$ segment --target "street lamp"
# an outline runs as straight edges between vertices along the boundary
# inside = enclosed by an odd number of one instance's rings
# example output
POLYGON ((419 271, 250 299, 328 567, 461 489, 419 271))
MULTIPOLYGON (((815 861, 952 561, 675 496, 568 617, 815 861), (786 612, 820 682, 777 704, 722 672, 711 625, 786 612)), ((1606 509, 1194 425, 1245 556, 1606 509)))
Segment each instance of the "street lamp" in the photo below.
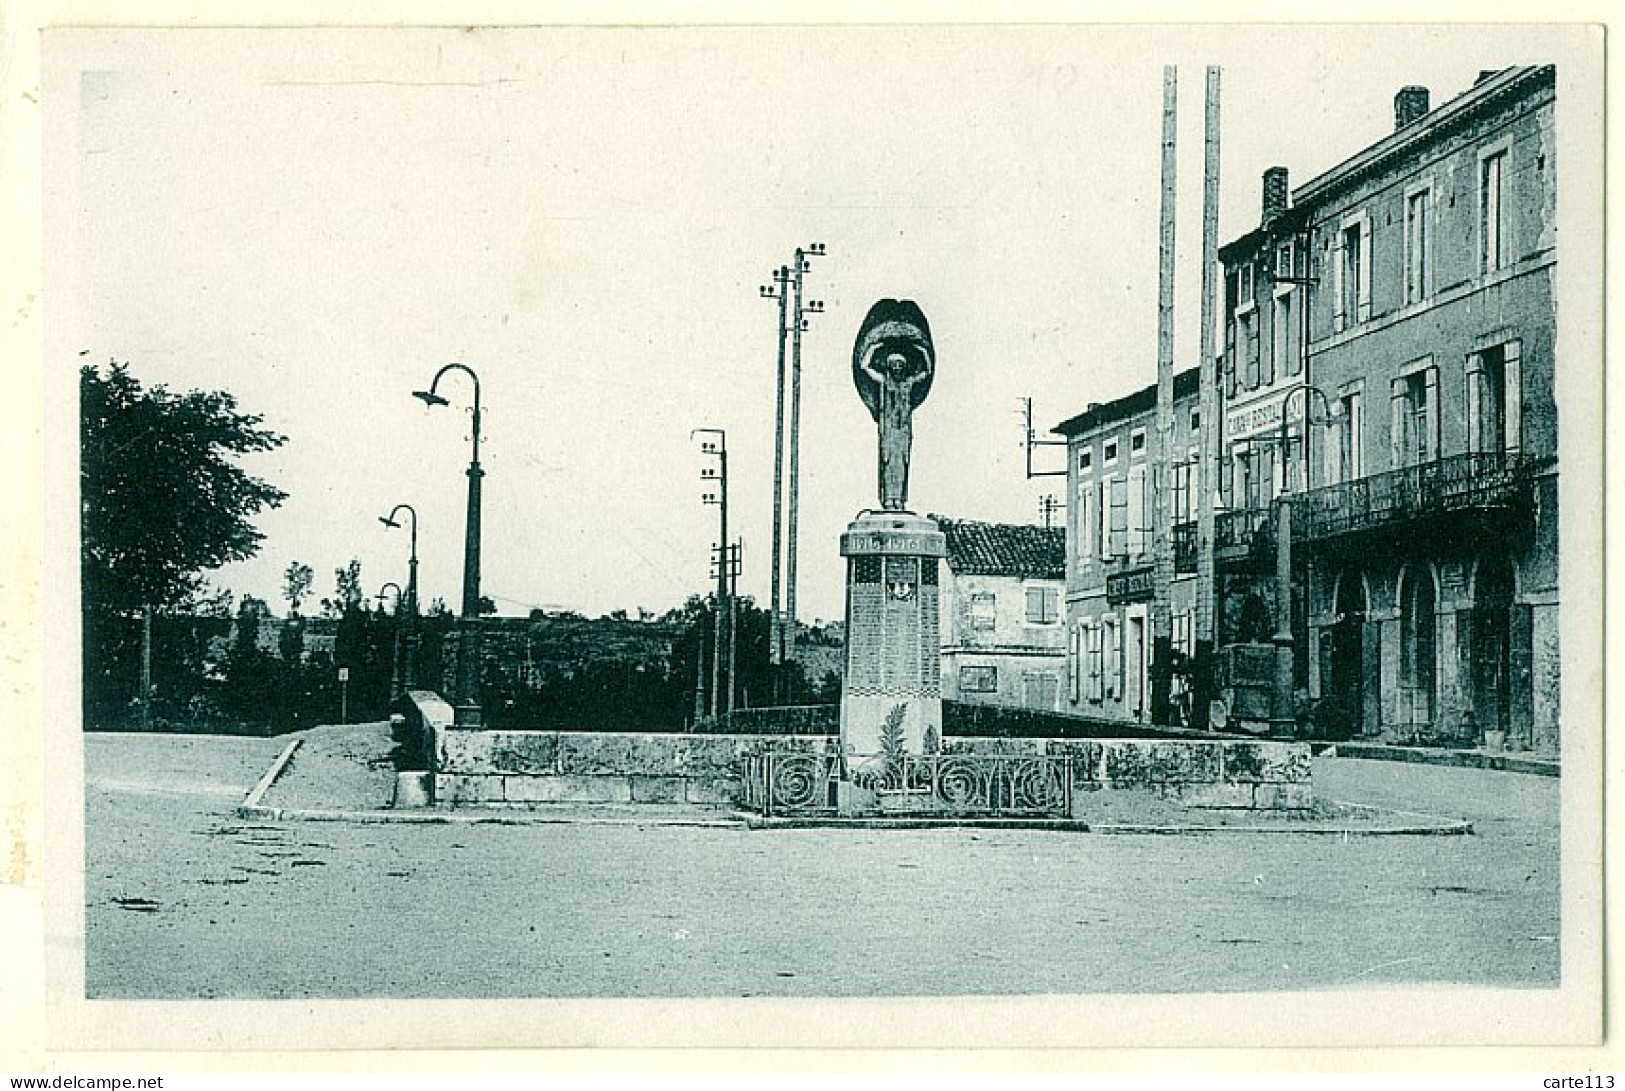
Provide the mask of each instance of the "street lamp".
POLYGON ((395 591, 395 621, 392 652, 391 696, 392 701, 401 698, 403 691, 401 676, 401 626, 400 617, 403 593, 400 585, 389 580, 381 586, 377 595, 380 611, 384 608, 387 589, 393 587, 395 591))
POLYGON ((1300 391, 1305 392, 1301 434, 1303 443, 1304 489, 1306 495, 1311 486, 1309 429, 1312 423, 1310 392, 1321 398, 1322 424, 1329 423, 1333 415, 1329 401, 1322 390, 1306 382, 1289 390, 1282 400, 1278 445, 1282 462, 1282 491, 1276 502, 1276 622, 1272 642, 1276 646, 1275 719, 1283 725, 1294 717, 1294 652, 1292 593, 1292 503, 1287 472, 1288 432, 1292 396, 1300 391))
POLYGON ((1289 423, 1293 419, 1289 411, 1293 395, 1301 392, 1305 394, 1303 407, 1301 437, 1303 448, 1303 491, 1308 491, 1313 485, 1310 462, 1311 458, 1310 426, 1315 423, 1312 418, 1312 407, 1308 394, 1319 396, 1322 413, 1320 424, 1324 427, 1330 424, 1336 415, 1326 394, 1318 387, 1304 384, 1292 387, 1282 399, 1280 416, 1278 446, 1283 463, 1282 468, 1283 493, 1291 491, 1285 464, 1290 452, 1289 423))
POLYGON ((395 517, 403 510, 411 516, 410 529, 409 575, 404 599, 409 629, 406 642, 407 651, 402 671, 402 683, 405 690, 417 687, 418 629, 418 598, 417 513, 410 504, 396 504, 387 516, 379 517, 379 521, 389 528, 398 529, 402 525, 395 517))
POLYGON ((482 713, 476 697, 479 676, 478 659, 480 653, 478 623, 479 609, 481 481, 484 475, 479 460, 481 412, 480 382, 476 373, 465 364, 454 362, 443 365, 436 373, 428 390, 413 391, 414 395, 431 407, 449 405, 448 400, 437 393, 439 381, 449 372, 456 371, 467 375, 473 386, 472 419, 472 456, 467 472, 468 482, 462 605, 458 629, 457 691, 454 706, 454 727, 476 728, 481 725, 482 713))

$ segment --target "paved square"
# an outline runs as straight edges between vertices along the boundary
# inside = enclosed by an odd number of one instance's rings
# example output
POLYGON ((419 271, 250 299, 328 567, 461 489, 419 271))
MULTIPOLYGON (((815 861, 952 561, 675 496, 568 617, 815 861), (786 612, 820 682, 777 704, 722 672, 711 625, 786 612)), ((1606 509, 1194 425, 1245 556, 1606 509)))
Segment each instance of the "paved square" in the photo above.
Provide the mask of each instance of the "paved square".
POLYGON ((232 811, 283 744, 278 740, 87 734, 87 993, 93 998, 481 998, 679 996, 874 996, 1274 990, 1436 983, 1553 987, 1558 983, 1558 780, 1547 777, 1344 759, 1316 760, 1318 795, 1473 819, 1473 836, 1347 838, 1302 834, 1165 836, 957 830, 911 831, 725 829, 594 825, 439 825, 242 822, 232 811))

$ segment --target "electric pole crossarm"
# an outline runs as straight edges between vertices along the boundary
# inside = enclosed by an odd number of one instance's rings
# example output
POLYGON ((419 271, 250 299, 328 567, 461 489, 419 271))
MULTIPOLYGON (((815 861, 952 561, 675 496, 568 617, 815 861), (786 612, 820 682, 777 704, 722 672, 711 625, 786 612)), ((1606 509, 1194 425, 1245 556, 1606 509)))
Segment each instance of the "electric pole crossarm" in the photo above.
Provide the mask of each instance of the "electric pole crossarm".
MULTIPOLYGON (((716 465, 702 468, 700 476, 703 483, 716 483, 717 491, 702 494, 702 503, 716 505, 719 509, 719 539, 714 549, 717 553, 716 569, 715 620, 713 626, 713 648, 709 712, 713 719, 721 712, 729 711, 727 705, 719 704, 722 685, 722 655, 725 611, 729 608, 730 598, 725 559, 728 537, 728 468, 725 430, 716 428, 697 428, 692 430, 689 437, 706 436, 701 442, 701 454, 716 460, 716 465)), ((730 672, 727 684, 730 690, 732 685, 730 672)))
MULTIPOLYGON (((823 312, 822 300, 803 300, 804 277, 809 268, 808 259, 826 254, 824 243, 814 243, 808 247, 795 250, 791 369, 788 503, 785 568, 785 615, 783 628, 788 631, 788 649, 780 648, 780 659, 793 658, 797 628, 797 581, 799 506, 799 469, 801 334, 809 327, 805 315, 823 312)), ((780 641, 787 639, 781 631, 780 641)))
POLYGON ((1033 453, 1035 447, 1067 447, 1066 439, 1038 439, 1032 423, 1032 398, 1023 396, 1022 401, 1024 425, 1024 443, 1025 477, 1029 480, 1039 477, 1066 476, 1068 471, 1065 467, 1058 470, 1034 470, 1033 453))

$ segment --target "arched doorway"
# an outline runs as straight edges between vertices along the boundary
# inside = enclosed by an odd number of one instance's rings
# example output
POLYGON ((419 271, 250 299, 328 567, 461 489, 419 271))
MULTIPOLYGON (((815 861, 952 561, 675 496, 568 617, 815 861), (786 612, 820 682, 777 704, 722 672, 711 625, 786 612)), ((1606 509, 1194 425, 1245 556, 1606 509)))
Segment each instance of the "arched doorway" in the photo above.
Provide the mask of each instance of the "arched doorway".
POLYGON ((1487 558, 1480 562, 1474 585, 1472 644, 1472 697, 1475 722, 1481 730, 1512 733, 1511 700, 1511 609, 1514 597, 1515 581, 1511 563, 1504 558, 1487 558))
POLYGON ((1337 584, 1334 621, 1330 629, 1330 649, 1325 671, 1326 682, 1318 720, 1319 732, 1329 739, 1350 739, 1364 733, 1367 666, 1368 652, 1365 631, 1367 605, 1363 578, 1358 572, 1350 571, 1342 575, 1337 584))
POLYGON ((1437 592, 1431 569, 1424 563, 1410 568, 1402 579, 1400 599, 1400 716, 1411 732, 1420 734, 1433 723, 1436 704, 1437 662, 1437 592))

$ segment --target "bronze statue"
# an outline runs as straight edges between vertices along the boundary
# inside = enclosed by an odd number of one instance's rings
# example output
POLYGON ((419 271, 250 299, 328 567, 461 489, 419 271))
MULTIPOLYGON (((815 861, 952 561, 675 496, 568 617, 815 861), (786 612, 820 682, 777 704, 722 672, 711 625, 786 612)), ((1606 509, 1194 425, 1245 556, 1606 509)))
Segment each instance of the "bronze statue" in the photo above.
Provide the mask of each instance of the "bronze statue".
POLYGON ((854 346, 853 377, 859 393, 879 428, 879 500, 884 511, 906 511, 909 460, 912 437, 912 414, 929 392, 934 373, 934 351, 927 321, 917 304, 909 300, 882 299, 873 305, 862 323, 854 346))

